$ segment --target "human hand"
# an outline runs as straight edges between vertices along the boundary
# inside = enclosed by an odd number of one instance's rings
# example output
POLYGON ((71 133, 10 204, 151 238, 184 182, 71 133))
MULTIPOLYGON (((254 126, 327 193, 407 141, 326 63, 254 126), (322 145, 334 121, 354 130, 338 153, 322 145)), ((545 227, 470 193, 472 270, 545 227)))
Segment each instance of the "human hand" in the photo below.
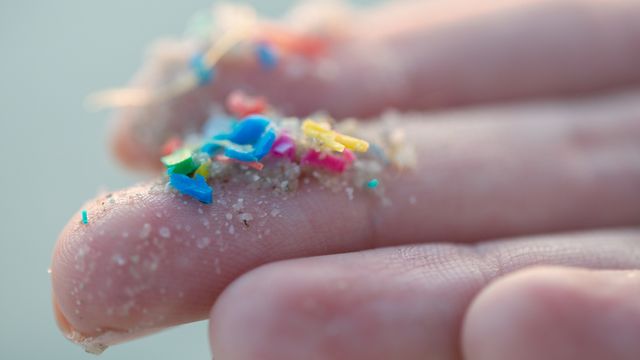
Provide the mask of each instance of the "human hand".
MULTIPOLYGON (((640 219, 640 75, 640 3, 631 0, 593 1, 532 1, 396 5, 355 17, 351 35, 338 43, 329 55, 338 65, 333 76, 318 76, 316 70, 294 78, 281 73, 263 74, 245 64, 223 63, 218 83, 171 101, 168 110, 154 107, 121 111, 114 149, 128 165, 153 168, 166 135, 200 126, 205 110, 201 99, 221 99, 232 87, 248 85, 294 115, 325 108, 337 116, 377 116, 389 106, 414 113, 403 115, 407 131, 419 152, 415 171, 382 177, 393 206, 381 206, 366 197, 323 192, 313 183, 286 198, 238 188, 216 195, 216 201, 227 206, 193 204, 144 184, 97 199, 88 205, 92 226, 79 226, 76 216, 65 228, 55 250, 52 268, 55 310, 62 330, 93 338, 107 332, 125 340, 146 332, 210 317, 212 348, 217 359, 604 359, 637 359, 640 352, 640 291, 638 230, 632 228, 640 219), (242 198, 246 213, 267 213, 266 221, 244 229, 230 206, 242 198), (140 129, 156 135, 142 139, 140 129), (478 109, 462 108, 482 104, 478 109)), ((155 63, 140 81, 162 76, 162 62, 155 63)), ((169 54, 186 62, 189 52, 169 54)))

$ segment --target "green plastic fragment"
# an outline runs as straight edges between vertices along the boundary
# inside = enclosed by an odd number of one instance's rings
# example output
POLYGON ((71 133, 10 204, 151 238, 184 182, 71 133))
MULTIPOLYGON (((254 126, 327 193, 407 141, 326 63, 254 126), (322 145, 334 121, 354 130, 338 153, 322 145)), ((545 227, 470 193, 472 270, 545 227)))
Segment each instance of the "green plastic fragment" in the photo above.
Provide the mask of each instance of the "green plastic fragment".
POLYGON ((171 170, 172 173, 181 174, 189 174, 194 172, 198 168, 199 164, 193 159, 191 150, 183 148, 175 151, 175 152, 162 158, 161 160, 164 165, 171 170))
POLYGON ((81 214, 82 218, 82 223, 84 224, 88 224, 88 217, 87 210, 82 210, 81 214))
POLYGON ((372 179, 366 184, 368 188, 374 189, 375 188, 379 185, 379 180, 375 178, 373 179, 372 179))

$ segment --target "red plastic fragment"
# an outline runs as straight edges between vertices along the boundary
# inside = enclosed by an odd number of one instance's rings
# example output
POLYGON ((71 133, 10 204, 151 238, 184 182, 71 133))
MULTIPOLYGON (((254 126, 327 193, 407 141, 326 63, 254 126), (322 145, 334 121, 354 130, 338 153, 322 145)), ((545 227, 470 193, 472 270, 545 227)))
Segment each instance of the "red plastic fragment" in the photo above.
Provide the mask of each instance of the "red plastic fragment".
POLYGON ((275 141, 271 149, 271 153, 274 157, 283 158, 287 158, 291 161, 295 161, 295 155, 296 149, 294 140, 286 134, 281 134, 275 141))
POLYGON ((168 139, 162 147, 162 151, 161 149, 162 156, 166 156, 171 154, 173 153, 181 147, 182 147, 182 141, 179 137, 175 136, 172 136, 172 137, 168 139))
POLYGON ((267 110, 268 103, 265 97, 251 97, 240 91, 234 91, 227 96, 226 105, 230 113, 238 118, 242 118, 256 114, 262 114, 267 110))
POLYGON ((303 157, 300 164, 307 165, 318 166, 330 171, 340 173, 345 171, 352 163, 355 159, 355 156, 348 148, 338 155, 330 154, 311 149, 303 157))

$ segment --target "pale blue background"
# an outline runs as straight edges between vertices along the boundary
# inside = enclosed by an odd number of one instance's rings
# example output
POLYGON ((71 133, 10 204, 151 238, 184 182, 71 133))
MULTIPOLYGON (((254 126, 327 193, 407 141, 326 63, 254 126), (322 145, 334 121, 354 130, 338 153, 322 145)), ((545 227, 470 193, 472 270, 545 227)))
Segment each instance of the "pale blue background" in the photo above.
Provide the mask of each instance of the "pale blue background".
MULTIPOLYGON (((158 36, 181 34, 187 19, 196 11, 211 5, 207 0, 176 0, 172 1, 128 0, 93 1, 89 0, 0 0, 0 164, 2 168, 0 190, 0 359, 90 359, 94 357, 65 340, 58 332, 51 312, 49 278, 47 272, 52 248, 58 233, 69 217, 87 199, 93 197, 101 186, 111 189, 123 187, 141 178, 120 170, 107 150, 108 113, 87 113, 82 106, 83 98, 92 91, 124 84, 139 65, 145 46, 158 36)), ((205 322, 200 322, 164 332, 149 338, 109 349, 100 359, 210 359, 205 322)), ((279 14, 294 1, 251 1, 265 14, 279 14)))

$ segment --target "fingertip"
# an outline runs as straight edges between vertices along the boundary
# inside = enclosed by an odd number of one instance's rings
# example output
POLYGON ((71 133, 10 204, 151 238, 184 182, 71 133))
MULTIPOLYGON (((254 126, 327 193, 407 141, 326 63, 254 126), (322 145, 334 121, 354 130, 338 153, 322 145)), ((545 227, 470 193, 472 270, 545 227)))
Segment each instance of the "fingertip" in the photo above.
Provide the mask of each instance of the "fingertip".
POLYGON ((130 128, 131 124, 124 121, 116 120, 116 128, 111 136, 110 145, 112 152, 118 161, 127 168, 134 169, 150 169, 157 170, 161 168, 161 164, 158 160, 160 156, 157 156, 155 147, 151 146, 141 146, 140 142, 135 139, 130 128))
POLYGON ((55 247, 51 267, 54 312, 59 328, 67 338, 89 349, 95 349, 133 339, 175 324, 196 320, 206 313, 205 296, 190 293, 193 284, 185 279, 190 276, 177 270, 189 271, 188 261, 178 264, 167 256, 168 251, 175 253, 183 250, 180 245, 169 241, 169 235, 163 233, 162 219, 156 217, 149 209, 162 209, 161 204, 168 200, 161 195, 160 187, 140 186, 124 191, 106 195, 84 204, 88 222, 83 224, 80 214, 76 213, 61 232, 55 247), (181 311, 184 305, 189 311, 181 311))
POLYGON ((577 269, 551 268, 532 268, 511 274, 492 283, 477 296, 468 310, 463 327, 463 352, 466 358, 473 360, 542 359, 601 359, 605 358, 626 359, 636 359, 640 349, 636 340, 640 331, 640 309, 637 305, 638 280, 632 287, 619 280, 628 277, 630 273, 620 272, 601 272, 577 269), (635 287, 635 298, 631 296, 635 287))

